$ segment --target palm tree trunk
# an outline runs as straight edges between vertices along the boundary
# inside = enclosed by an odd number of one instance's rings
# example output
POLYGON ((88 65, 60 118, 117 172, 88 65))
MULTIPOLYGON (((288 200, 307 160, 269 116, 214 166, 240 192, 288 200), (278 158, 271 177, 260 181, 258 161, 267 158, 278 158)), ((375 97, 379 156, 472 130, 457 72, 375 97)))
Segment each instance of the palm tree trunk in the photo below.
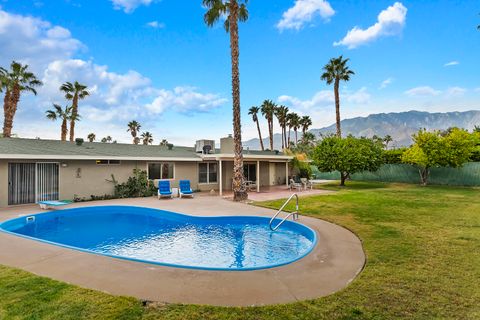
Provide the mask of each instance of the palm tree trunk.
POLYGON ((241 135, 241 120, 240 87, 239 64, 239 46, 238 23, 238 5, 237 0, 232 0, 230 3, 230 44, 231 48, 232 80, 233 115, 234 143, 234 162, 233 183, 234 201, 241 201, 247 199, 248 195, 244 184, 243 167, 243 151, 241 135))
POLYGON ((291 138, 291 127, 289 127, 288 132, 288 146, 290 146, 291 138))
POLYGON ((10 114, 11 93, 10 90, 7 90, 4 97, 4 118, 3 133, 3 137, 8 138, 11 136, 11 132, 13 123, 13 119, 10 114))
POLYGON ((341 127, 340 106, 339 87, 339 79, 337 79, 335 80, 334 89, 335 100, 336 116, 336 123, 337 135, 340 139, 341 137, 341 127))
POLYGON ((273 151, 273 120, 269 120, 268 122, 269 128, 269 132, 270 146, 270 150, 273 151))
POLYGON ((298 139, 297 130, 296 128, 294 129, 295 135, 295 145, 299 144, 298 143, 298 139))
POLYGON ((61 141, 66 141, 67 137, 67 119, 63 119, 61 127, 61 141))
MULTIPOLYGON (((13 126, 13 122, 14 118, 17 108, 20 97, 20 89, 18 85, 15 85, 11 93, 7 97, 7 93, 5 96, 6 101, 6 108, 4 116, 4 121, 3 136, 10 139, 13 126)), ((4 108, 5 110, 5 103, 4 108)))
POLYGON ((281 133, 281 139, 282 143, 281 141, 282 147, 282 151, 285 147, 284 140, 284 132, 283 127, 284 126, 280 125, 281 133))
POLYGON ((264 146, 262 138, 261 131, 258 119, 257 117, 256 125, 257 123, 257 128, 259 136, 260 143, 261 147, 261 150, 264 151, 264 146))
POLYGON ((78 97, 77 93, 75 93, 72 103, 72 119, 70 122, 70 142, 72 142, 74 141, 75 133, 75 121, 76 117, 78 114, 78 97))

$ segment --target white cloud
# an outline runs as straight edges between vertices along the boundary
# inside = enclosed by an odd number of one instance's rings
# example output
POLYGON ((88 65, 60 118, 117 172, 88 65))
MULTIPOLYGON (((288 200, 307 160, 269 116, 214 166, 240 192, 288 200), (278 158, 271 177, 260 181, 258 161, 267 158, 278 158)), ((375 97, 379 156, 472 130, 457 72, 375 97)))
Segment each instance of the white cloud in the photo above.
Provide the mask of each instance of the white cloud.
POLYGON ((460 64, 459 61, 451 61, 449 62, 444 64, 445 67, 451 66, 455 66, 460 64))
POLYGON ((131 13, 140 6, 144 5, 146 6, 150 5, 153 1, 154 0, 111 0, 116 10, 122 10, 126 13, 131 13))
POLYGON ((149 27, 157 29, 160 29, 165 27, 165 24, 161 23, 157 21, 150 21, 152 22, 148 22, 147 25, 149 27))
POLYGON ((320 16, 323 20, 329 20, 329 18, 335 14, 335 12, 327 0, 296 0, 294 6, 290 8, 285 12, 284 12, 281 20, 277 23, 276 27, 281 31, 288 29, 293 29, 297 30, 301 29, 304 25, 312 21, 316 16, 320 16))
POLYGON ((400 2, 396 2, 395 4, 382 11, 378 16, 378 21, 372 26, 366 29, 362 29, 356 26, 351 30, 347 34, 342 40, 334 43, 334 46, 338 46, 342 45, 346 46, 350 49, 353 49, 365 44, 373 41, 380 37, 397 35, 401 33, 405 25, 407 12, 407 8, 400 2))
POLYGON ((394 80, 393 78, 387 78, 386 80, 382 81, 382 83, 380 85, 379 89, 384 89, 390 85, 394 80))
POLYGON ((76 52, 85 47, 80 41, 72 37, 70 31, 60 26, 53 26, 49 22, 36 18, 8 13, 0 9, 0 46, 1 50, 0 59, 0 64, 3 66, 9 65, 12 60, 30 64, 34 71, 41 71, 51 60, 68 58, 76 52))
POLYGON ((365 104, 369 103, 371 99, 371 95, 367 92, 367 88, 366 87, 362 87, 362 88, 355 92, 349 92, 347 91, 344 95, 347 101, 353 104, 365 105, 365 104))
POLYGON ((416 87, 406 91, 405 94, 406 94, 411 97, 426 96, 437 96, 442 93, 441 92, 441 91, 433 89, 432 87, 428 86, 419 86, 421 87, 416 87))
POLYGON ((446 93, 447 97, 452 98, 456 97, 460 97, 464 95, 467 91, 467 89, 459 87, 451 87, 447 89, 446 93))

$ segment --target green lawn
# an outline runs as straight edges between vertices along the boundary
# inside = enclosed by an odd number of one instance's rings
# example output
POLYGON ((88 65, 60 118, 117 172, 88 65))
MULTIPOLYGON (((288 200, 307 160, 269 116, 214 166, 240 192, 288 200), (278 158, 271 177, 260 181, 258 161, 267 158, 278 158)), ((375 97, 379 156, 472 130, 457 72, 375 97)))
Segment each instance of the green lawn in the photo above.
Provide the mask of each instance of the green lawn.
MULTIPOLYGON (((88 290, 32 275, 25 272, 0 266, 0 319, 239 319, 390 319, 395 318, 436 319, 480 319, 480 188, 421 187, 397 184, 363 183, 351 183, 336 194, 301 198, 301 213, 337 223, 351 229, 362 239, 368 258, 365 270, 344 290, 328 297, 285 305, 249 308, 223 308, 198 306, 164 305, 145 307, 136 299, 115 297, 102 293, 88 290)), ((278 208, 282 201, 258 204, 269 207, 278 208)), ((335 185, 328 185, 324 188, 339 190, 335 185)))

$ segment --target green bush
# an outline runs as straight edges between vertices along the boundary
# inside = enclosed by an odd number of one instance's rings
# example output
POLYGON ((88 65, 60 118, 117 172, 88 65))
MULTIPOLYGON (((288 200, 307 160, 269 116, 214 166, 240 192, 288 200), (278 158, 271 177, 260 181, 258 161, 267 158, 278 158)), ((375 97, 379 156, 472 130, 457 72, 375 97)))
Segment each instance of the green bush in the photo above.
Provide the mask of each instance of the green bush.
POLYGON ((120 184, 117 183, 113 177, 112 181, 115 185, 115 192, 114 194, 116 198, 124 198, 147 197, 152 196, 157 193, 157 189, 155 186, 153 181, 148 181, 147 171, 139 169, 133 169, 133 176, 128 178, 127 182, 120 184))
POLYGON ((385 164, 398 164, 402 163, 402 157, 403 153, 408 149, 406 148, 401 148, 397 149, 385 150, 384 153, 385 164))

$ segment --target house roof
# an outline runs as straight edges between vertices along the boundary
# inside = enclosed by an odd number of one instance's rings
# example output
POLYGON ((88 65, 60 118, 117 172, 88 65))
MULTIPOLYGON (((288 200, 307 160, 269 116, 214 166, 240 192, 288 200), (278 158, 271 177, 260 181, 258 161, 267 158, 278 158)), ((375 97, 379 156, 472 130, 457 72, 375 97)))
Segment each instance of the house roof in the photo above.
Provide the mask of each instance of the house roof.
MULTIPOLYGON (((163 160, 178 161, 202 161, 202 155, 195 152, 194 147, 188 147, 174 146, 171 151, 166 146, 122 144, 118 143, 96 143, 84 142, 80 147, 76 143, 53 140, 27 139, 15 138, 0 138, 0 159, 11 159, 66 160, 116 160, 159 161, 163 160)), ((259 156, 264 157, 283 158, 273 152, 263 151, 249 151, 245 150, 245 155, 259 156)), ((212 154, 207 156, 216 156, 212 154)))

